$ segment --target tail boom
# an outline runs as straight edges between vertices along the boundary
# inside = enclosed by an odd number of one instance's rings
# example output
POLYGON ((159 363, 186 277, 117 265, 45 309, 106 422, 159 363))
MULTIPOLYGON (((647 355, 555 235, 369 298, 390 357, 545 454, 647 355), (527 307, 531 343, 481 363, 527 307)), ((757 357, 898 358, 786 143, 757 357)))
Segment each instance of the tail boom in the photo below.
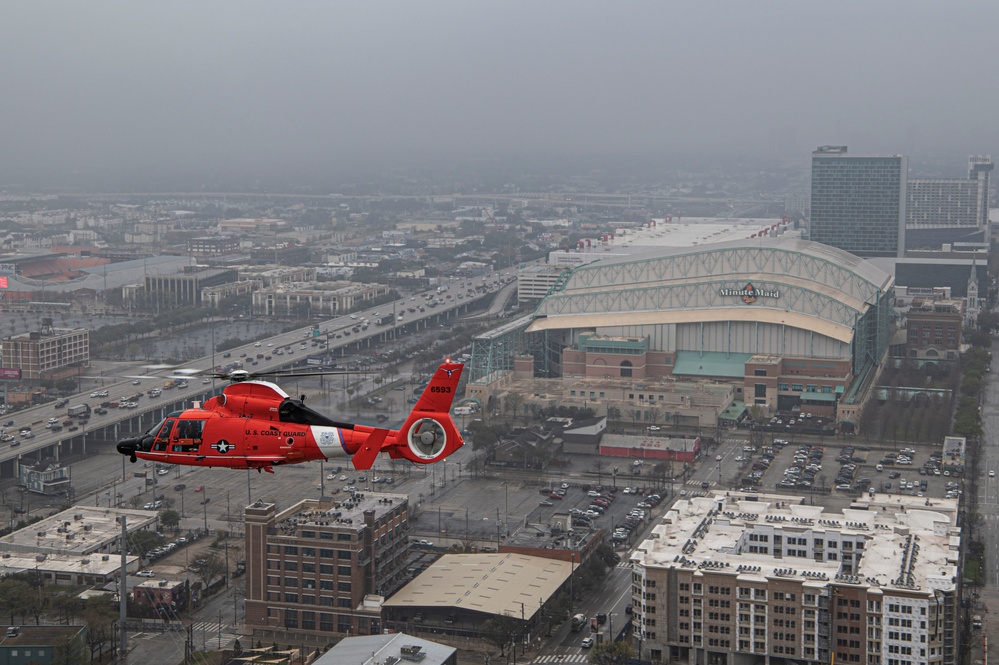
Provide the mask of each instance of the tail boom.
POLYGON ((464 442, 450 414, 451 405, 456 394, 463 367, 460 363, 445 363, 439 366, 404 423, 399 430, 389 430, 370 428, 368 435, 356 443, 356 447, 351 452, 353 466, 359 470, 369 469, 377 456, 378 452, 387 452, 392 458, 404 458, 419 464, 430 464, 445 458, 462 446, 464 442))

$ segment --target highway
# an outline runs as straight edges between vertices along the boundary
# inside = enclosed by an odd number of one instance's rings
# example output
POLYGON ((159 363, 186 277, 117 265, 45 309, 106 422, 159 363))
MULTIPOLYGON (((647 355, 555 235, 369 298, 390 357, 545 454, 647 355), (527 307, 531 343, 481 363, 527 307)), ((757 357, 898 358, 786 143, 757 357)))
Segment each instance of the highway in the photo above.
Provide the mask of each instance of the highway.
MULTIPOLYGON (((318 323, 320 339, 313 338, 313 324, 180 365, 173 369, 176 378, 190 372, 195 372, 236 361, 245 361, 244 369, 263 372, 289 367, 305 367, 344 355, 352 349, 364 349, 409 331, 409 325, 416 330, 438 324, 467 310, 469 304, 494 295, 515 278, 516 268, 484 275, 486 286, 481 292, 474 291, 484 278, 471 278, 449 282, 446 290, 439 293, 435 289, 318 323), (388 316, 394 317, 393 326, 376 326, 375 319, 388 316), (326 342, 327 347, 313 346, 313 342, 326 342), (435 306, 429 306, 429 296, 434 296, 435 306), (360 329, 367 322, 367 330, 360 329)), ((64 427, 59 432, 46 429, 47 420, 54 416, 61 422, 67 419, 67 406, 85 403, 94 408, 105 402, 119 402, 130 396, 164 384, 171 376, 157 374, 157 370, 142 370, 150 374, 148 379, 121 379, 100 389, 109 393, 106 397, 92 397, 89 391, 70 397, 66 407, 56 409, 50 403, 0 417, 0 422, 14 422, 2 429, 15 436, 19 444, 4 443, 0 449, 0 477, 10 478, 17 475, 17 462, 25 458, 41 459, 47 455, 59 460, 62 454, 87 453, 87 446, 143 431, 157 422, 167 413, 218 393, 221 382, 196 377, 190 378, 188 387, 165 390, 156 399, 144 394, 135 408, 111 408, 103 415, 92 412, 89 421, 74 432, 64 427), (31 426, 33 439, 18 437, 19 428, 31 426)), ((125 372, 134 371, 135 363, 127 363, 125 372)))

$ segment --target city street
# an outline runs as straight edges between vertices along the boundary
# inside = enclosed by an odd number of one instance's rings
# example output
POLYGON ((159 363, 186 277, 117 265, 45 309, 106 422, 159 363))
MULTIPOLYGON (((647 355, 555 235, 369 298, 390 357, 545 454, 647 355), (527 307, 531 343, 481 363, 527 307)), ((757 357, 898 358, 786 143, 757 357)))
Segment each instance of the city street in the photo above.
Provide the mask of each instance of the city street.
POLYGON ((983 616, 983 629, 972 632, 972 657, 974 662, 985 662, 988 655, 984 652, 986 643, 999 644, 999 619, 993 610, 999 608, 999 555, 994 554, 999 551, 999 477, 992 477, 991 473, 999 476, 999 382, 995 379, 997 364, 993 361, 991 371, 985 375, 981 404, 983 433, 978 455, 977 500, 980 519, 978 531, 979 537, 984 545, 985 556, 984 585, 981 589, 968 588, 969 593, 979 593, 979 599, 964 611, 983 616))

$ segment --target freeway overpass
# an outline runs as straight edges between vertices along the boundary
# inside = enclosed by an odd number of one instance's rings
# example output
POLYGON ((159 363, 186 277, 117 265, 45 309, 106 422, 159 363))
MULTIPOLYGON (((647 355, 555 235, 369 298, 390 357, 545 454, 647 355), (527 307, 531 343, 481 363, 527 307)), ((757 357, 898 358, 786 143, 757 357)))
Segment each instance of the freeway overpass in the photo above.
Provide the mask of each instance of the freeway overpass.
MULTIPOLYGON (((310 325, 229 350, 232 358, 223 358, 218 352, 213 360, 222 364, 236 360, 256 361, 257 365, 244 367, 253 371, 272 371, 287 368, 304 368, 310 366, 309 359, 323 361, 327 356, 340 357, 384 344, 399 335, 426 329, 467 313, 470 307, 502 290, 505 284, 502 279, 482 291, 469 293, 466 284, 473 284, 475 280, 459 280, 437 298, 441 302, 431 307, 425 305, 426 295, 437 295, 435 291, 418 294, 363 311, 318 323, 322 340, 327 342, 327 348, 312 347, 314 326, 310 325), (373 325, 377 312, 392 313, 393 324, 384 326, 373 325), (352 331, 364 320, 370 321, 367 330, 352 331), (424 305, 424 311, 420 313, 417 303, 424 305)), ((18 446, 0 445, 0 478, 17 477, 20 460, 60 460, 63 455, 87 455, 87 449, 146 431, 170 413, 190 406, 195 401, 203 401, 220 392, 223 382, 192 378, 187 388, 164 389, 159 397, 142 396, 135 408, 113 408, 103 415, 92 412, 88 422, 75 431, 44 429, 49 417, 67 418, 65 408, 54 409, 52 404, 41 405, 6 416, 16 423, 6 431, 14 433, 27 424, 32 427, 33 438, 22 440, 18 446)), ((151 375, 137 386, 129 380, 102 387, 109 393, 107 397, 91 398, 89 392, 79 394, 69 399, 69 405, 88 403, 93 408, 104 402, 119 402, 131 395, 164 384, 168 376, 151 375)), ((177 370, 203 370, 212 367, 213 357, 208 356, 179 366, 177 370)), ((516 273, 510 270, 489 275, 492 280, 502 274, 507 281, 516 273)))

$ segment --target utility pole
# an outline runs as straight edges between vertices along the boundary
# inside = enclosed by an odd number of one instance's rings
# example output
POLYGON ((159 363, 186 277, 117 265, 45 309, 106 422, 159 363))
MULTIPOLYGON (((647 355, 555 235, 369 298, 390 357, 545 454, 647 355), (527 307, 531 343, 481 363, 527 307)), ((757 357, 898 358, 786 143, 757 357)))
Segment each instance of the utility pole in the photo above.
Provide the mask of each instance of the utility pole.
POLYGON ((127 563, 126 563, 128 548, 127 547, 127 520, 125 514, 120 515, 121 532, 120 553, 121 551, 119 589, 119 631, 120 659, 124 662, 127 658, 127 628, 126 624, 127 618, 127 563))
POLYGON ((222 612, 220 608, 218 615, 218 650, 221 651, 222 624, 222 612))

